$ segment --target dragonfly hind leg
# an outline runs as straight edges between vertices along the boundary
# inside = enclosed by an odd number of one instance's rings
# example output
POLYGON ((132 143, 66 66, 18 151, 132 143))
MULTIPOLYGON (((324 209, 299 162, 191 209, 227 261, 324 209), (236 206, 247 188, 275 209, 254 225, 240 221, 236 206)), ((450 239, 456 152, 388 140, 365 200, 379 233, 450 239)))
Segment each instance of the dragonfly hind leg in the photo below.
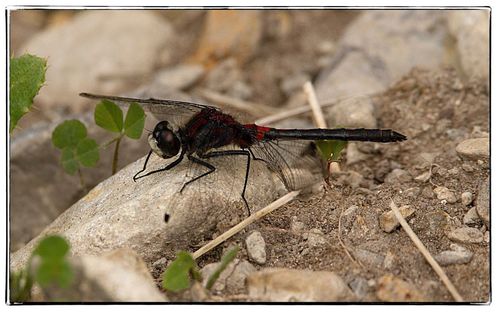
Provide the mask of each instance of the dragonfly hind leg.
MULTIPOLYGON (((228 150, 224 151, 216 151, 207 153, 203 155, 199 155, 200 158, 206 159, 210 158, 228 156, 241 155, 247 157, 247 163, 243 190, 241 194, 244 203, 246 208, 249 216, 251 214, 248 203, 245 197, 245 194, 248 178, 250 166, 250 159, 251 153, 247 150, 228 150)), ((209 169, 209 171, 202 174, 192 179, 184 184, 180 192, 182 193, 183 189, 189 184, 193 182, 214 172, 216 168, 209 163, 201 159, 195 157, 189 154, 188 159, 209 169)))

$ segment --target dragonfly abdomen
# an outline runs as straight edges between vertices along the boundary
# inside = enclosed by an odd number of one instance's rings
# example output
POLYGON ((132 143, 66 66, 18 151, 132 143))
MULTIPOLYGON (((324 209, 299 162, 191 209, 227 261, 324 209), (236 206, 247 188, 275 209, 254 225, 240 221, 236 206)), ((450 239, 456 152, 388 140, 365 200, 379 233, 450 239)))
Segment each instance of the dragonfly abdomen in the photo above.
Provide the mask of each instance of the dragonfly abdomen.
POLYGON ((365 128, 351 129, 340 128, 334 129, 277 129, 271 128, 265 132, 263 139, 266 140, 329 140, 354 141, 386 142, 397 142, 406 140, 407 137, 395 131, 388 129, 363 129, 365 128))

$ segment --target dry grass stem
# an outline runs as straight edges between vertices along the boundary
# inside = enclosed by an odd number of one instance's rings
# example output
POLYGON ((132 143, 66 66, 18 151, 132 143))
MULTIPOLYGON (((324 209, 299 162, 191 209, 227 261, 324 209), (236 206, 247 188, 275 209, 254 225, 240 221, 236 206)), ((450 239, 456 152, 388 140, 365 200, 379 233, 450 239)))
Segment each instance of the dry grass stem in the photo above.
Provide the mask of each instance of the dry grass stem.
POLYGON ((306 93, 308 100, 308 102, 312 110, 315 122, 318 127, 319 128, 326 129, 327 125, 323 114, 320 106, 315 92, 312 83, 309 81, 304 84, 303 88, 305 93, 306 93))
POLYGON ((418 249, 423 255, 427 261, 438 275, 445 285, 453 297, 457 302, 463 302, 463 299, 449 279, 440 265, 435 260, 421 241, 412 230, 404 218, 401 214, 398 208, 391 199, 390 207, 394 213, 398 221, 411 239, 418 249))
POLYGON ((300 190, 296 190, 288 193, 270 204, 262 209, 251 215, 247 218, 213 240, 208 243, 204 246, 199 249, 193 254, 193 258, 196 259, 203 255, 234 235, 246 227, 250 224, 256 221, 280 207, 293 200, 296 196, 300 194, 300 190))

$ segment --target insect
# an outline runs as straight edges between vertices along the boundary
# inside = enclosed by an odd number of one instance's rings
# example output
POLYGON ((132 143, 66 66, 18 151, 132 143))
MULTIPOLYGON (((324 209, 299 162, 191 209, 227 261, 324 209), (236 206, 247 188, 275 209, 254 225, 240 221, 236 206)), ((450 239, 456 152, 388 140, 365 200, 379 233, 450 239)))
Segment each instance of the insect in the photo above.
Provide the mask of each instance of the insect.
POLYGON ((246 167, 243 187, 241 197, 249 213, 250 211, 245 195, 249 174, 251 160, 265 162, 270 169, 277 173, 287 189, 295 189, 300 178, 293 168, 304 156, 304 143, 320 140, 360 141, 383 142, 397 142, 406 140, 406 136, 390 129, 347 129, 343 128, 331 129, 281 129, 259 126, 255 124, 242 124, 230 115, 225 113, 218 108, 206 105, 172 100, 144 99, 81 93, 81 96, 98 100, 108 100, 120 103, 137 103, 143 106, 145 110, 149 111, 166 119, 159 122, 149 136, 148 141, 151 149, 147 156, 142 170, 136 173, 133 177, 134 181, 159 172, 170 170, 178 165, 185 157, 190 161, 206 168, 205 172, 184 183, 180 191, 194 182, 214 172, 217 168, 210 163, 210 159, 222 157, 246 157, 246 167), (163 168, 145 172, 152 152, 165 159, 177 156, 175 160, 163 168))

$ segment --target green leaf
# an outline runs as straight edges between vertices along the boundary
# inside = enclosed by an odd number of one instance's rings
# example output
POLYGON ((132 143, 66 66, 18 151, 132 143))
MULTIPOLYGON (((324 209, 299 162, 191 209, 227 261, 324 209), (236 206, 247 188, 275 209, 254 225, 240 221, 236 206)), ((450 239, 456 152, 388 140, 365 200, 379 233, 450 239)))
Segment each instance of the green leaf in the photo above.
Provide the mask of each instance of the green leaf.
POLYGON ((60 149, 63 149, 67 147, 76 147, 80 141, 87 136, 87 132, 86 128, 84 124, 78 120, 68 120, 58 125, 54 130, 52 134, 52 141, 53 145, 60 149))
POLYGON ((103 100, 95 107, 94 117, 96 124, 101 127, 109 131, 114 132, 121 132, 123 128, 123 113, 121 109, 114 103, 108 100, 103 100))
POLYGON ((145 120, 145 115, 144 111, 141 106, 136 103, 132 103, 129 108, 125 120, 124 128, 125 130, 125 135, 133 139, 140 139, 144 126, 145 120))
POLYGON ((35 280, 43 287, 50 285, 52 283, 54 283, 60 287, 64 288, 69 286, 73 280, 74 274, 72 269, 70 265, 66 260, 62 259, 43 260, 38 268, 35 273, 35 280))
POLYGON ((235 247, 228 251, 222 258, 219 265, 211 275, 208 280, 206 286, 207 289, 210 290, 217 280, 222 272, 226 269, 230 262, 234 260, 239 250, 239 246, 235 246, 235 247))
POLYGON ((86 139, 81 140, 76 149, 76 156, 81 164, 86 167, 92 167, 96 164, 99 159, 99 149, 98 145, 95 140, 88 138, 84 138, 86 139))
POLYGON ((52 283, 56 283, 60 287, 68 287, 73 279, 73 271, 66 259, 70 246, 64 238, 56 235, 51 235, 42 239, 32 254, 39 256, 41 260, 40 264, 37 268, 35 274, 35 281, 39 283, 42 286, 46 286, 52 283))
POLYGON ((176 292, 189 288, 190 284, 190 271, 197 270, 197 266, 195 261, 189 252, 182 251, 177 254, 176 259, 168 266, 163 276, 163 285, 164 289, 171 291, 176 292))
POLYGON ((71 147, 67 147, 63 149, 61 157, 61 163, 66 173, 73 175, 76 173, 79 167, 79 163, 76 154, 75 148, 71 147))
POLYGON ((10 62, 10 132, 13 130, 22 116, 29 111, 34 99, 45 80, 46 64, 47 64, 46 60, 32 55, 26 54, 18 58, 12 58, 10 62))
POLYGON ((320 140, 315 142, 317 146, 322 158, 328 161, 335 161, 339 160, 341 151, 347 146, 347 141, 327 140, 320 140))
POLYGON ((32 253, 38 255, 44 259, 61 259, 68 253, 69 249, 69 245, 65 239, 60 236, 56 235, 50 235, 41 240, 34 252, 32 253))

